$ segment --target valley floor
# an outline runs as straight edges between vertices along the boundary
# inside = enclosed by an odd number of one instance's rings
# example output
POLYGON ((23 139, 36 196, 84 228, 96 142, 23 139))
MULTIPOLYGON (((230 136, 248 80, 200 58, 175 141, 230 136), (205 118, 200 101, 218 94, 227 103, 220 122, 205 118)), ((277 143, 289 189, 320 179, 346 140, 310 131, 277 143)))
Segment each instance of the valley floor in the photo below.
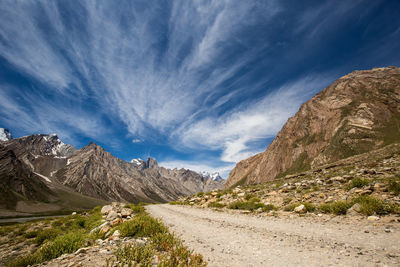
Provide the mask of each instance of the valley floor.
POLYGON ((147 211, 152 215, 161 219, 190 248, 203 255, 209 266, 400 266, 400 218, 395 216, 383 218, 378 221, 371 222, 364 216, 339 216, 308 214, 304 217, 294 214, 283 212, 275 216, 242 214, 237 211, 224 212, 201 208, 165 204, 146 206, 147 211))

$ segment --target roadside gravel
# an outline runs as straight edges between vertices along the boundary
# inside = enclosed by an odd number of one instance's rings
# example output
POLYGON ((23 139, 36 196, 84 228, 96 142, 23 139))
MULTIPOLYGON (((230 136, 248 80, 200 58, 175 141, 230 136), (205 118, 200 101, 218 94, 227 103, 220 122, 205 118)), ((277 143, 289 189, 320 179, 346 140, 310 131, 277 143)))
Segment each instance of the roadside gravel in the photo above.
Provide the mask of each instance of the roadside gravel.
POLYGON ((201 253, 211 266, 400 266, 400 224, 398 218, 384 218, 376 222, 370 222, 365 217, 333 216, 324 215, 320 217, 311 213, 303 217, 294 214, 280 213, 278 217, 267 215, 257 215, 242 214, 236 211, 224 212, 187 206, 181 206, 164 204, 146 206, 148 212, 155 217, 159 217, 178 236, 185 241, 185 244, 196 252, 201 253))

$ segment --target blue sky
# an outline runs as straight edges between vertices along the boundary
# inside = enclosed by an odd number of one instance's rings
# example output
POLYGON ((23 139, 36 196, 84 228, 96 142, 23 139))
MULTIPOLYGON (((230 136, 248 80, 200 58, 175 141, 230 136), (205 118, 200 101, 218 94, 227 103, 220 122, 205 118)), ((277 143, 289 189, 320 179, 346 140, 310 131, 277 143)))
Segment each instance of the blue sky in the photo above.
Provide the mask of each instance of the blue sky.
POLYGON ((268 145, 289 117, 294 115, 301 104, 341 76, 355 70, 393 65, 400 66, 400 1, 243 1, 239 0, 191 1, 184 0, 164 1, 29 1, 1 0, 0 8, 0 126, 8 128, 17 137, 34 133, 56 133, 65 142, 80 148, 93 141, 122 159, 154 157, 164 166, 189 168, 199 171, 220 171, 225 178, 236 162, 265 150, 268 145))

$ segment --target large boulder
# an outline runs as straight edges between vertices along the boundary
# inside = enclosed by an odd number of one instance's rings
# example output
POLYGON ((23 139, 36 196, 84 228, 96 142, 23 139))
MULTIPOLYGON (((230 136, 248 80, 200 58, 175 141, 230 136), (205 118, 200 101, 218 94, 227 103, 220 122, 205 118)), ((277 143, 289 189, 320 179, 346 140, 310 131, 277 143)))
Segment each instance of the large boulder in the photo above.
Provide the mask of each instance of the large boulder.
POLYGON ((113 206, 111 205, 106 205, 104 206, 103 206, 101 210, 101 214, 106 215, 110 213, 113 209, 113 206))

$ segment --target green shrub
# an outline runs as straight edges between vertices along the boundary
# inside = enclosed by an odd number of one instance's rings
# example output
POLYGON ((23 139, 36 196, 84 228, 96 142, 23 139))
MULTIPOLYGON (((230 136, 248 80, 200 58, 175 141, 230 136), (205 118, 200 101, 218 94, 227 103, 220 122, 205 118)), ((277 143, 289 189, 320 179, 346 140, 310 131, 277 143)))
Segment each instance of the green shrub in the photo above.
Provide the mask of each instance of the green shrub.
POLYGON ((257 197, 253 197, 249 199, 249 202, 255 202, 253 203, 260 202, 260 198, 257 197))
POLYGON ((398 182, 394 179, 396 178, 391 178, 389 181, 389 185, 388 187, 389 191, 394 193, 395 195, 399 195, 400 193, 400 182, 398 182))
POLYGON ((222 208, 226 206, 227 205, 219 202, 212 202, 214 203, 210 203, 209 202, 208 207, 213 208, 222 208))
POLYGON ((186 266, 189 267, 204 267, 208 264, 204 261, 202 256, 198 254, 194 254, 185 247, 183 245, 179 244, 178 246, 167 255, 161 255, 160 260, 160 261, 157 266, 164 267, 186 266))
POLYGON ((168 203, 171 205, 181 205, 181 202, 179 201, 172 201, 168 203))
POLYGON ((346 214, 348 209, 352 206, 351 203, 344 201, 337 201, 327 204, 323 204, 319 206, 319 210, 324 213, 331 213, 337 215, 344 215, 346 214))
POLYGON ((275 206, 271 204, 266 204, 268 205, 264 205, 262 208, 262 211, 265 212, 267 212, 273 210, 277 210, 277 206, 276 208, 275 206))
POLYGON ((118 248, 116 252, 115 251, 115 255, 117 259, 121 264, 121 266, 138 266, 135 264, 140 264, 140 266, 147 267, 153 266, 152 265, 152 259, 155 254, 155 250, 154 249, 150 244, 147 244, 143 246, 139 245, 126 245, 122 248, 118 248))
POLYGON ((56 258, 63 254, 68 253, 72 253, 81 247, 85 245, 85 235, 81 232, 71 232, 66 234, 58 236, 52 241, 46 243, 34 253, 30 253, 22 257, 17 258, 12 261, 8 263, 8 266, 17 267, 22 267, 36 264, 56 258))
POLYGON ((37 231, 28 231, 30 232, 26 232, 23 236, 26 238, 28 238, 28 239, 37 237, 37 236, 39 232, 37 231))
POLYGON ((159 251, 169 251, 173 249, 179 242, 174 236, 173 234, 169 233, 156 233, 151 239, 155 248, 159 251))
POLYGON ((143 205, 144 204, 128 204, 124 206, 127 208, 128 208, 132 209, 133 213, 137 214, 144 213, 145 213, 145 209, 143 205))
POLYGON ((132 236, 133 237, 151 237, 158 233, 162 233, 167 232, 167 228, 161 223, 159 221, 148 215, 138 215, 131 220, 123 223, 117 227, 119 230, 122 237, 132 236))
POLYGON ((347 190, 349 190, 353 188, 362 188, 364 186, 369 184, 369 180, 365 179, 364 179, 357 177, 350 181, 349 185, 347 186, 347 190))
POLYGON ((71 232, 64 235, 59 236, 52 241, 45 244, 38 252, 40 255, 40 261, 46 261, 51 259, 56 258, 66 253, 73 253, 81 247, 85 245, 85 237, 82 231, 78 232, 71 232))
POLYGON ((195 195, 198 197, 200 197, 204 195, 204 192, 199 192, 195 195))
POLYGON ((248 210, 253 211, 259 209, 257 208, 261 208, 265 207, 265 205, 261 203, 257 203, 248 201, 236 201, 232 203, 227 207, 230 209, 248 210))
POLYGON ((352 200, 352 204, 359 203, 360 205, 360 213, 370 216, 370 215, 377 214, 381 215, 384 214, 392 213, 396 211, 394 207, 391 205, 379 199, 369 196, 360 196, 352 200))
POLYGON ((246 194, 244 197, 245 200, 249 200, 254 197, 256 196, 253 194, 246 194))
POLYGON ((52 240, 56 238, 58 236, 62 234, 62 233, 61 229, 55 228, 48 228, 50 229, 46 229, 38 233, 38 234, 35 239, 35 243, 39 245, 43 244, 46 241, 52 240))

